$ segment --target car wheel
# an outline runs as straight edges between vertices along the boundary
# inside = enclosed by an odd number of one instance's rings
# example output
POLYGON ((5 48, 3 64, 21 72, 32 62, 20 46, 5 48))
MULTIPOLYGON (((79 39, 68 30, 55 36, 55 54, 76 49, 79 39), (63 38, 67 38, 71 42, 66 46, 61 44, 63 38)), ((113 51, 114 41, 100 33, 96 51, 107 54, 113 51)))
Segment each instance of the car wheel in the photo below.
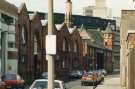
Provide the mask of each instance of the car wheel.
POLYGON ((82 81, 81 83, 82 87, 84 84, 82 81))

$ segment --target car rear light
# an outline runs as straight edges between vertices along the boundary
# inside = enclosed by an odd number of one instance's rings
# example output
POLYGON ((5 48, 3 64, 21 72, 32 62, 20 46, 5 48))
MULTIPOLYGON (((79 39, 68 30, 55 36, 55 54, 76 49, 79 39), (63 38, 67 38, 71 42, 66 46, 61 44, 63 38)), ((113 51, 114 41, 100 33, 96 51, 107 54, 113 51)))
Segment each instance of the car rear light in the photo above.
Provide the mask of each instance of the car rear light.
POLYGON ((97 77, 95 76, 93 76, 93 80, 97 80, 97 77))
POLYGON ((92 78, 87 78, 87 80, 92 80, 92 78))

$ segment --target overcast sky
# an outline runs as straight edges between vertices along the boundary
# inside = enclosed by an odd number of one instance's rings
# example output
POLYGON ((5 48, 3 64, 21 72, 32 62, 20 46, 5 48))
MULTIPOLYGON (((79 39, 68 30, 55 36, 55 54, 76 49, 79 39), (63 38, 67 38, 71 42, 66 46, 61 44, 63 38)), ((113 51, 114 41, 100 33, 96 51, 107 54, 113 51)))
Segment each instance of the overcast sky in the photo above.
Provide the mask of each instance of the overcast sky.
MULTIPOLYGON (((25 1, 28 9, 29 10, 39 11, 46 12, 48 11, 48 0, 6 0, 8 1, 16 5, 16 6, 20 6, 21 3, 25 1)), ((112 8, 113 17, 114 16, 120 16, 121 11, 119 10, 124 9, 133 9, 134 5, 133 4, 133 0, 107 0, 107 6, 111 8, 112 8)), ((78 14, 83 15, 83 7, 90 5, 94 5, 95 4, 94 0, 72 0, 73 6, 73 14, 78 14)), ((54 0, 54 11, 57 12, 64 13, 65 7, 64 8, 66 0, 54 0)))

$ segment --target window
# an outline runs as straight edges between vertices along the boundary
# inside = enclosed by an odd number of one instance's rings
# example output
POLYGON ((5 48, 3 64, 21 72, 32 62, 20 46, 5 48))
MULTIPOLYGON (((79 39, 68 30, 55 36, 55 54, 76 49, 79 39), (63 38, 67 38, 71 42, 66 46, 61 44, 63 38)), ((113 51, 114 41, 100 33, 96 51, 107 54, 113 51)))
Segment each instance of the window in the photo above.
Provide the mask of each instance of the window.
POLYGON ((9 48, 14 48, 15 47, 15 43, 11 42, 9 42, 8 45, 9 48))
POLYGON ((104 37, 107 38, 108 36, 108 34, 104 34, 104 37))
POLYGON ((108 37, 111 38, 112 38, 112 34, 108 34, 108 37))
POLYGON ((75 41, 74 46, 74 52, 77 52, 77 45, 75 41))
POLYGON ((11 24, 14 23, 14 19, 11 17, 4 14, 1 14, 2 21, 7 24, 11 24))
POLYGON ((63 59, 62 64, 62 68, 65 68, 65 61, 63 59))
POLYGON ((37 54, 37 39, 35 35, 34 38, 34 54, 37 54))
POLYGON ((21 62, 24 63, 25 63, 25 59, 26 57, 27 56, 23 55, 21 57, 21 62))
POLYGON ((22 44, 26 44, 25 34, 24 27, 22 27, 22 33, 21 31, 22 40, 22 44))
POLYGON ((68 43, 67 39, 64 38, 63 41, 62 47, 62 51, 69 51, 70 53, 71 49, 71 45, 68 43))
POLYGON ((69 43, 68 48, 69 53, 71 51, 71 47, 69 43))
POLYGON ((107 46, 107 42, 105 42, 105 46, 107 46))
POLYGON ((65 51, 66 49, 66 39, 64 39, 63 42, 63 46, 62 50, 65 51))

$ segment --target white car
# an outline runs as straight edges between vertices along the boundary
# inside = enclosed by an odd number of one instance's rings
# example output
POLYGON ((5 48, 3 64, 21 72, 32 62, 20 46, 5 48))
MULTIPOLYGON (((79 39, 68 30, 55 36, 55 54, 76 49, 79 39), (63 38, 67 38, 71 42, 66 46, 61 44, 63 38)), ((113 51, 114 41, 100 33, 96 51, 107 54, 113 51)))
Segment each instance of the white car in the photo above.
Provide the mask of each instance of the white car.
MULTIPOLYGON (((47 89, 47 87, 48 79, 38 79, 36 80, 32 83, 32 84, 29 89, 47 89)), ((64 81, 56 80, 54 82, 54 89, 68 89, 64 86, 66 85, 62 82, 64 81)))

